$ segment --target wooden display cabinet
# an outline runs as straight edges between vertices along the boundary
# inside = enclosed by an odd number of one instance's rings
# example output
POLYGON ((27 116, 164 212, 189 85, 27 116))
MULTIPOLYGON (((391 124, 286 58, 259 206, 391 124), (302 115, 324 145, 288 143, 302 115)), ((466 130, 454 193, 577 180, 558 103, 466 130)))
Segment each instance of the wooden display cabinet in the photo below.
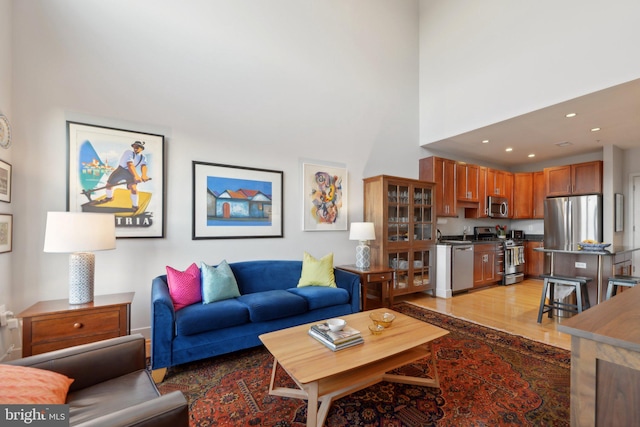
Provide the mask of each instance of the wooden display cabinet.
POLYGON ((434 245, 435 235, 435 183, 391 176, 381 175, 364 179, 364 220, 375 224, 376 241, 370 242, 373 264, 392 268, 394 272, 394 296, 435 289, 435 279, 432 268, 435 257, 434 245))

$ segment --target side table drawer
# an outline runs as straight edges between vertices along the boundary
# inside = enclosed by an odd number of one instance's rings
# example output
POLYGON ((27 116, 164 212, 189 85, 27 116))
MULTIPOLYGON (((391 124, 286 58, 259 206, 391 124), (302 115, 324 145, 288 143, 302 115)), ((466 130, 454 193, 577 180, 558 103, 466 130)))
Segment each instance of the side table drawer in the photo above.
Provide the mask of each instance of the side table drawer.
POLYGON ((368 282, 373 283, 373 282, 377 282, 390 281, 392 278, 392 273, 374 273, 372 274, 368 274, 368 282))
POLYGON ((120 311, 117 309, 109 309, 111 310, 96 311, 58 316, 49 318, 45 317, 32 319, 32 331, 31 338, 33 344, 45 341, 57 340, 82 336, 99 334, 114 331, 119 331, 120 327, 120 311))

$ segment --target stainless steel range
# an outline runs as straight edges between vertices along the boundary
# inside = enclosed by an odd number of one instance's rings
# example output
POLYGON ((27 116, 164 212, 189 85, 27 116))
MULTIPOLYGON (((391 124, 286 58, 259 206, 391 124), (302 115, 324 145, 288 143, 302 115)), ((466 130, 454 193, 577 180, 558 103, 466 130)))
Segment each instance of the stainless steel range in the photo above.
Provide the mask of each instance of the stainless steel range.
POLYGON ((522 241, 518 241, 509 239, 506 239, 504 243, 504 269, 503 284, 506 285, 522 282, 524 279, 525 249, 522 241))

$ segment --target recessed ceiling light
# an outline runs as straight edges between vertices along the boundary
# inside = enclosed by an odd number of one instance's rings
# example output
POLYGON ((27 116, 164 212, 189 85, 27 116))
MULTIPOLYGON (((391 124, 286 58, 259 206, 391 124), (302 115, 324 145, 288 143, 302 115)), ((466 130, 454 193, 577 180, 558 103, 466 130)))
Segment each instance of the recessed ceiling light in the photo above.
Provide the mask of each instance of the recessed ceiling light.
POLYGON ((601 130, 601 128, 597 127, 595 127, 591 129, 592 132, 596 132, 601 130))
POLYGON ((483 142, 481 143, 486 144, 490 142, 488 141, 490 140, 486 139, 481 141, 483 142))
POLYGON ((509 147, 505 149, 506 152, 510 152, 513 151, 513 148, 509 147))
POLYGON ((533 154, 529 154, 528 157, 531 158, 535 157, 535 154, 531 153, 533 154))
POLYGON ((569 113, 564 117, 570 118, 574 117, 578 114, 574 113, 569 113))

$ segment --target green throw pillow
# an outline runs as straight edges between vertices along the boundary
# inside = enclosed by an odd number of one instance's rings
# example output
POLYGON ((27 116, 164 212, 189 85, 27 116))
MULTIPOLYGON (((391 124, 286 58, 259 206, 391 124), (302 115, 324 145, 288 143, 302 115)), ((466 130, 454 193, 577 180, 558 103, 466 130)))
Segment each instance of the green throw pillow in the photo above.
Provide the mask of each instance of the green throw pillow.
POLYGON ((234 274, 225 259, 216 267, 210 266, 202 262, 201 268, 202 274, 202 299, 204 304, 211 303, 217 301, 228 299, 241 296, 239 290, 234 274))
POLYGON ((319 260, 305 252, 302 265, 302 273, 297 287, 314 286, 337 287, 335 280, 333 264, 333 253, 326 255, 319 260))

